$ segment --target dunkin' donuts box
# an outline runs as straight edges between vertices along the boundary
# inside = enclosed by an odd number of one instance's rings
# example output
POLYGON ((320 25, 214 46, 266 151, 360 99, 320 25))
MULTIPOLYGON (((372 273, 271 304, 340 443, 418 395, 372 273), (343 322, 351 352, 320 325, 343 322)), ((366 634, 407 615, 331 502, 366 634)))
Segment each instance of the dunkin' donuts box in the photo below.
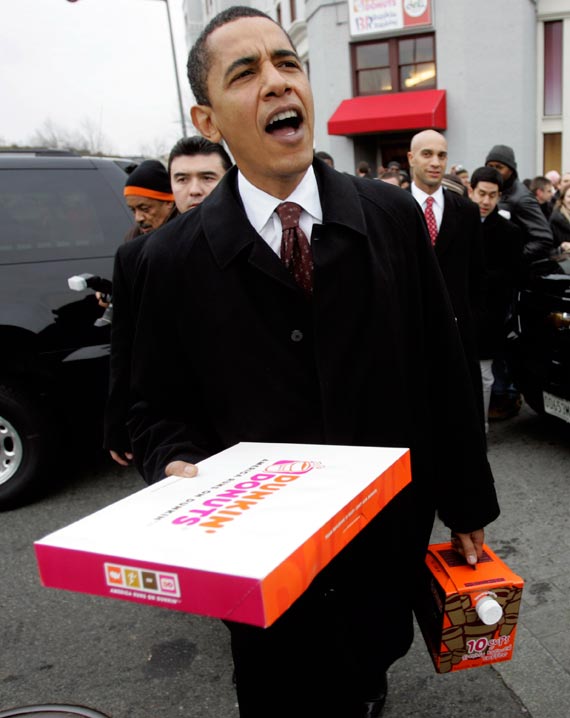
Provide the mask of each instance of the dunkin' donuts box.
POLYGON ((446 673, 512 659, 524 582, 485 544, 483 548, 483 555, 474 568, 448 543, 430 545, 426 556, 422 584, 418 593, 415 610, 417 620, 437 672, 446 673))
POLYGON ((376 516, 391 499, 411 481, 409 449, 295 444, 241 443, 199 463, 199 474, 193 478, 169 477, 53 533, 34 543, 42 583, 46 586, 104 596, 262 626, 269 626, 294 602, 321 569, 376 516))

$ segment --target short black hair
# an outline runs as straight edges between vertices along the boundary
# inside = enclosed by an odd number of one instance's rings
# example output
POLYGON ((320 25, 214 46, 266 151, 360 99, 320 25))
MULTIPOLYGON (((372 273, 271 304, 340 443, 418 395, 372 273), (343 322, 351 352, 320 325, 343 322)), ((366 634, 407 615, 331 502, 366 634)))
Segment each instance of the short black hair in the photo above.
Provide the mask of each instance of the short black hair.
POLYGON ((191 89, 197 104, 209 106, 210 102, 208 94, 207 79, 211 64, 211 58, 207 46, 207 41, 212 32, 226 24, 242 18, 261 17, 269 20, 282 29, 294 49, 295 47, 289 36, 274 19, 265 13, 255 8, 243 6, 232 6, 217 14, 205 27, 190 50, 187 63, 187 74, 191 89))
POLYGON ((503 180, 502 176, 496 168, 485 166, 476 169, 471 176, 470 182, 472 189, 475 189, 479 182, 489 182, 498 185, 499 192, 503 192, 503 180))
POLYGON ((170 174, 171 165, 174 159, 181 156, 188 156, 218 154, 220 158, 222 165, 226 171, 233 165, 230 157, 225 149, 221 144, 213 142, 199 135, 188 137, 184 137, 177 141, 170 151, 168 162, 168 173, 170 174))
POLYGON ((368 162, 364 161, 360 161, 357 166, 356 169, 357 172, 362 172, 366 174, 364 175, 371 178, 372 174, 370 166, 368 162))
POLYGON ((549 185, 552 185, 552 181, 544 176, 537 176, 532 179, 529 190, 535 194, 537 189, 545 190, 549 185))

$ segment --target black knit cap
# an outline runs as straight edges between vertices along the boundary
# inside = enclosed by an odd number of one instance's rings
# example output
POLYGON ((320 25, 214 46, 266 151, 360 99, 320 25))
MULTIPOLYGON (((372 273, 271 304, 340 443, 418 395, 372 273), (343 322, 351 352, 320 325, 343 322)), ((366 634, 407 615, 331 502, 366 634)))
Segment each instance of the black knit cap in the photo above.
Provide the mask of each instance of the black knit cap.
POLYGON ((495 145, 488 154, 485 161, 485 165, 490 161, 494 161, 499 162, 507 166, 514 171, 517 172, 517 164, 515 160, 514 152, 511 147, 504 145, 495 145))
POLYGON ((125 183, 124 192, 124 196, 142 196, 165 201, 174 201, 174 196, 171 189, 170 180, 167 170, 161 162, 157 160, 145 160, 138 165, 129 175, 125 183))

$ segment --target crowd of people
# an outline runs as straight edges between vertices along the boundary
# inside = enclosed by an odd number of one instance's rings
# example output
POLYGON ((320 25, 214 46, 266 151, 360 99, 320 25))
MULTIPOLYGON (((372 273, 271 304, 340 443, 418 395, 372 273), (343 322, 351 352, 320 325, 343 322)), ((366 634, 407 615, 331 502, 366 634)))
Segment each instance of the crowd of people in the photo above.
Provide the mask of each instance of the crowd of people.
POLYGON ((144 161, 126 178, 125 200, 135 215, 135 227, 116 253, 114 276, 110 390, 104 444, 119 465, 134 463, 147 484, 172 475, 194 478, 200 461, 238 442, 252 441, 409 447, 413 481, 318 574, 301 597, 268 629, 228 621, 240 718, 379 718, 386 700, 388 668, 409 650, 413 636, 413 597, 436 515, 450 530, 451 542, 467 563, 475 567, 482 554, 486 526, 500 515, 488 456, 486 433, 493 387, 506 393, 514 389, 504 345, 514 293, 527 264, 569 244, 562 222, 570 223, 570 175, 563 175, 555 188, 554 207, 548 219, 535 194, 519 180, 513 149, 496 144, 473 174, 457 164, 447 174, 448 150, 444 135, 429 128, 414 135, 407 155, 408 169, 393 161, 373 174, 370 164, 361 161, 353 174, 337 171, 331 154, 314 150, 314 106, 309 82, 290 39, 277 22, 254 8, 231 7, 216 15, 196 40, 188 59, 188 77, 196 102, 190 113, 200 136, 179 140, 165 165, 155 160, 144 161), (386 588, 386 577, 401 589, 397 602, 386 588))
MULTIPOLYGON (((516 162, 512 148, 505 146, 497 146, 493 149, 504 153, 496 160, 490 159, 490 166, 500 167, 506 183, 505 189, 500 191, 499 212, 509 220, 515 204, 513 219, 521 228, 535 238, 539 245, 535 243, 526 250, 527 259, 531 261, 546 256, 545 247, 550 253, 553 243, 554 251, 565 252, 570 251, 570 198, 567 194, 570 183, 570 171, 561 174, 556 170, 549 170, 545 174, 519 180, 516 174, 516 162), (542 222, 536 219, 536 204, 529 198, 529 194, 534 197, 549 226, 550 230, 545 230, 542 222), (528 193, 522 193, 521 184, 527 188, 528 193)), ((375 176, 370 165, 367 161, 360 161, 354 171, 357 176, 386 181, 406 189, 410 189, 410 175, 400 162, 390 161, 386 167, 380 165, 375 176)), ((443 174, 442 183, 444 188, 473 199, 471 178, 468 170, 462 164, 455 164, 450 167, 449 172, 443 174)), ((316 156, 326 155, 334 165, 333 158, 327 153, 320 152, 316 156)))
MULTIPOLYGON (((438 192, 440 198, 445 196, 452 202, 451 192, 469 199, 480 207, 481 237, 477 243, 482 247, 484 266, 484 292, 481 303, 475 303, 478 326, 477 340, 483 390, 483 407, 486 431, 490 420, 510 419, 519 412, 522 402, 510 364, 508 336, 512 336, 513 303, 531 263, 570 250, 570 171, 560 175, 555 169, 532 179, 519 180, 514 150, 507 145, 494 145, 485 158, 485 163, 470 175, 462 164, 454 164, 446 173, 447 153, 443 164, 432 169, 437 182, 430 194, 434 198, 438 231, 443 219, 443 202, 436 193, 441 185, 445 194, 438 192), (483 169, 495 169, 493 175, 483 169)), ((367 163, 358 163, 356 175, 366 164, 366 177, 389 182, 406 188, 407 173, 398 162, 392 161, 387 168, 379 167, 375 178, 367 163)), ((417 185, 417 172, 409 188, 420 203, 425 199, 414 190, 417 185)), ((436 255, 441 259, 442 253, 435 241, 436 255)), ((456 229, 465 235, 465 227, 457 225, 456 229)), ((476 262, 472 259, 468 262, 473 270, 476 262)), ((448 290, 451 278, 448 274, 448 290)))

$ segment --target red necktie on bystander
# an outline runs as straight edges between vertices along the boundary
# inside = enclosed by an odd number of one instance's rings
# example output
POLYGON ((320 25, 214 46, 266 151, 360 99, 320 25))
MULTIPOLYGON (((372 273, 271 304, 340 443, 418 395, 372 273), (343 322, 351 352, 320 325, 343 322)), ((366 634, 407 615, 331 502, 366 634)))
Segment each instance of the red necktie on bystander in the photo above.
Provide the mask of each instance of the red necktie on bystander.
POLYGON ((298 224, 302 209, 300 205, 292 202, 283 202, 275 210, 280 218, 282 227, 281 260, 292 273, 297 284, 310 296, 312 292, 313 272, 313 263, 311 249, 307 237, 298 224))
POLYGON ((438 233, 437 223, 434 212, 433 207, 434 201, 435 201, 433 197, 428 197, 425 201, 425 206, 424 213, 429 233, 431 239, 432 245, 435 245, 436 240, 438 233))

